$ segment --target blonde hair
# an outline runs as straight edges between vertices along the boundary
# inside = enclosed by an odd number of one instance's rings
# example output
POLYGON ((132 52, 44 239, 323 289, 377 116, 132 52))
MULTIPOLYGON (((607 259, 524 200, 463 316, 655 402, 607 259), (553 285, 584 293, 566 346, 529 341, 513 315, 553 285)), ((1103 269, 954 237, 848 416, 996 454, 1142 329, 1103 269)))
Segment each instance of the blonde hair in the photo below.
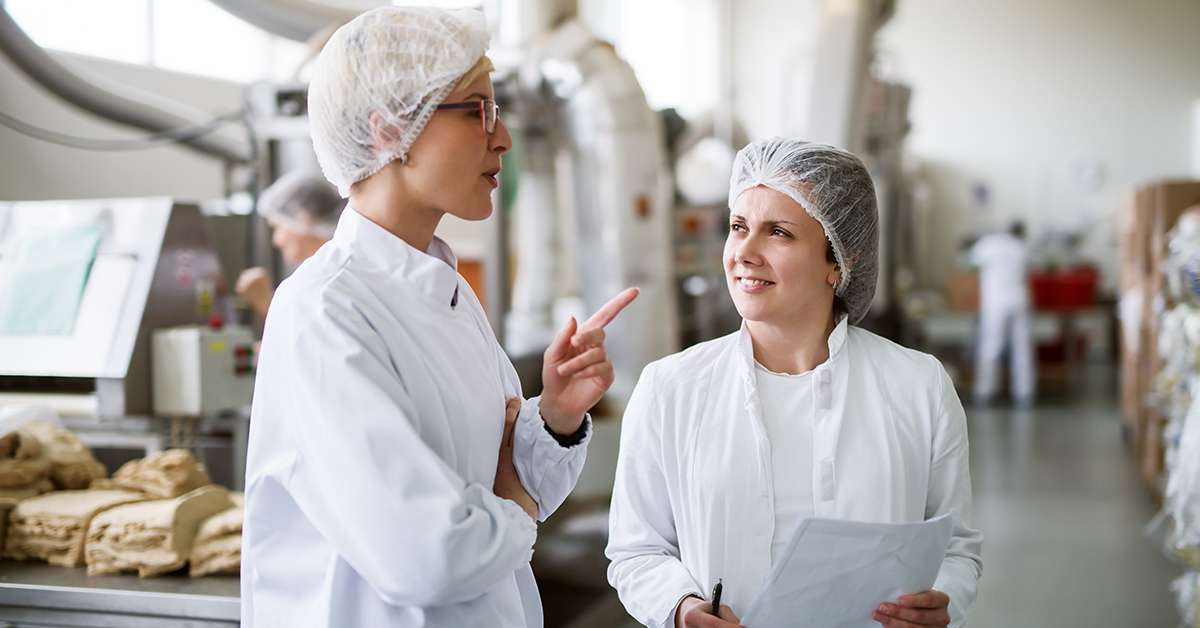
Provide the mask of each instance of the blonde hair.
POLYGON ((483 55, 475 64, 471 69, 467 71, 455 86, 452 91, 459 91, 464 89, 482 74, 494 72, 495 68, 493 63, 487 55, 483 55))

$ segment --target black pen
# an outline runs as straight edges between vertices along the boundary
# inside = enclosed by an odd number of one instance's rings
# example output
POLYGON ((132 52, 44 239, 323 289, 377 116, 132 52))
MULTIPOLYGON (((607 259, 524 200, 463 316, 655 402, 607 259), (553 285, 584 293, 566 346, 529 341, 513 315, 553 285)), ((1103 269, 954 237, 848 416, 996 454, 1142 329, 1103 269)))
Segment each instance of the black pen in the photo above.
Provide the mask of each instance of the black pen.
POLYGON ((712 615, 717 616, 720 604, 720 600, 722 592, 722 579, 718 578, 718 582, 714 587, 712 593, 712 615))

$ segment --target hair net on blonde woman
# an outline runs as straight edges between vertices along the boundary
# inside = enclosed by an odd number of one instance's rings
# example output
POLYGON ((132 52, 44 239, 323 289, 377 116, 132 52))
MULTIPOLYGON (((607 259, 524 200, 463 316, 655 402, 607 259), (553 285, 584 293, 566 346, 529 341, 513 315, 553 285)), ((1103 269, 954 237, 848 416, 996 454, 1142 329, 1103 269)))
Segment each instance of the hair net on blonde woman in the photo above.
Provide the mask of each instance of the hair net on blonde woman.
MULTIPOLYGON (((345 198, 353 183, 365 179, 395 159, 403 159, 437 107, 470 71, 475 76, 491 39, 482 13, 472 9, 445 10, 427 7, 382 7, 366 12, 337 30, 316 60, 308 95, 309 115, 314 147, 323 172, 345 198), (381 146, 376 146, 376 138, 382 138, 381 146)), ((490 70, 490 61, 482 66, 490 70)))
POLYGON ((831 244, 842 275, 834 293, 845 303, 850 324, 858 323, 869 309, 874 297, 879 269, 878 264, 879 221, 875 191, 871 177, 860 159, 852 153, 835 147, 792 139, 773 138, 749 144, 737 154, 730 182, 729 205, 731 209, 740 194, 750 188, 761 186, 775 190, 792 198, 820 223, 831 244))

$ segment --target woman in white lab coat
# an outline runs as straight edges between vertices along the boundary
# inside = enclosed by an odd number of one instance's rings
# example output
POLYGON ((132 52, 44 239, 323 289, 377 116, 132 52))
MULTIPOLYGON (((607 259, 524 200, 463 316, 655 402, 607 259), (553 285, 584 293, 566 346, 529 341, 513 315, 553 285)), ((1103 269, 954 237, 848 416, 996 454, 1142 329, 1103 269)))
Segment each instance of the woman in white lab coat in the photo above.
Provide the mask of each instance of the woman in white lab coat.
POLYGON ((649 626, 734 626, 764 581, 801 515, 875 522, 918 522, 953 512, 953 536, 933 591, 882 602, 870 617, 887 628, 962 625, 973 606, 980 569, 980 533, 969 527, 971 500, 965 415, 950 380, 937 360, 854 327, 870 307, 877 278, 878 218, 872 181, 859 158, 834 147, 776 138, 751 144, 737 155, 730 188, 730 231, 723 257, 729 288, 744 323, 739 331, 646 366, 625 412, 610 519, 609 578, 632 616, 649 626), (705 597, 720 577, 723 581, 722 608, 715 618, 705 597))
POLYGON ((242 555, 242 625, 247 628, 274 626, 383 627, 542 626, 541 607, 529 565, 537 524, 563 502, 580 472, 591 428, 585 412, 613 382, 612 366, 603 348, 603 327, 637 292, 628 290, 580 326, 570 321, 546 352, 542 396, 520 403, 520 386, 513 367, 493 337, 478 300, 456 269, 454 252, 433 233, 444 214, 477 221, 489 216, 501 156, 512 142, 497 114, 485 51, 489 35, 480 12, 386 7, 368 12, 338 30, 319 57, 309 91, 310 120, 317 156, 327 177, 349 198, 333 238, 280 285, 267 317, 252 411, 242 555))
MULTIPOLYGON (((320 172, 301 169, 284 174, 261 194, 256 205, 257 212, 266 219, 272 230, 272 243, 280 252, 285 264, 294 267, 310 257, 332 237, 341 213, 346 203, 320 172)), ((235 290, 260 317, 266 317, 274 292, 271 274, 265 267, 252 267, 242 271, 235 285, 235 290)))

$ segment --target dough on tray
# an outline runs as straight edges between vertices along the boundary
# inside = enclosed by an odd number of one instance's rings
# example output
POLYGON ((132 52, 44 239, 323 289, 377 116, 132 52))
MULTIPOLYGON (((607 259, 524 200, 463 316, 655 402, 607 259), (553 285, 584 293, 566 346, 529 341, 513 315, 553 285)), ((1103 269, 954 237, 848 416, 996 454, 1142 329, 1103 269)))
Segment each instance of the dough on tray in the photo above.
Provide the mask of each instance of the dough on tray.
POLYGON ((230 498, 237 506, 211 516, 200 525, 190 557, 189 574, 194 577, 218 574, 236 574, 240 572, 240 561, 244 501, 241 493, 233 493, 230 498))
POLYGON ((52 465, 48 459, 38 457, 30 459, 6 458, 0 458, 0 488, 13 489, 32 486, 49 477, 52 465))
POLYGON ((52 481, 54 485, 49 489, 87 489, 93 480, 105 477, 106 468, 95 460, 91 452, 72 431, 44 421, 32 420, 23 424, 15 430, 0 437, 0 490, 13 491, 26 496, 35 488, 34 494, 45 492, 42 488, 47 480, 52 481))
POLYGON ((17 431, 23 443, 33 439, 41 443, 41 458, 50 462, 49 477, 60 490, 87 489, 93 480, 105 477, 107 469, 95 459, 90 449, 79 440, 75 433, 70 430, 42 421, 34 421, 23 424, 17 431))
POLYGON ((92 488, 116 488, 139 491, 155 498, 164 499, 171 499, 212 483, 203 465, 196 462, 190 451, 183 449, 171 449, 128 462, 120 467, 111 479, 98 479, 92 483, 92 488))
POLYGON ((9 514, 4 553, 5 558, 20 560, 44 560, 57 566, 76 567, 84 565, 84 546, 89 526, 94 516, 116 506, 147 500, 144 495, 130 491, 114 490, 82 490, 78 491, 55 491, 18 502, 9 514))
POLYGON ((17 488, 0 488, 0 500, 10 500, 14 503, 46 493, 50 492, 55 490, 55 485, 48 479, 44 478, 28 486, 17 488))
POLYGON ((86 559, 89 575, 104 575, 136 570, 140 577, 154 577, 175 571, 184 566, 192 552, 193 544, 201 523, 215 514, 234 507, 227 490, 210 484, 173 499, 148 501, 116 507, 97 516, 91 523, 86 548, 86 559))

